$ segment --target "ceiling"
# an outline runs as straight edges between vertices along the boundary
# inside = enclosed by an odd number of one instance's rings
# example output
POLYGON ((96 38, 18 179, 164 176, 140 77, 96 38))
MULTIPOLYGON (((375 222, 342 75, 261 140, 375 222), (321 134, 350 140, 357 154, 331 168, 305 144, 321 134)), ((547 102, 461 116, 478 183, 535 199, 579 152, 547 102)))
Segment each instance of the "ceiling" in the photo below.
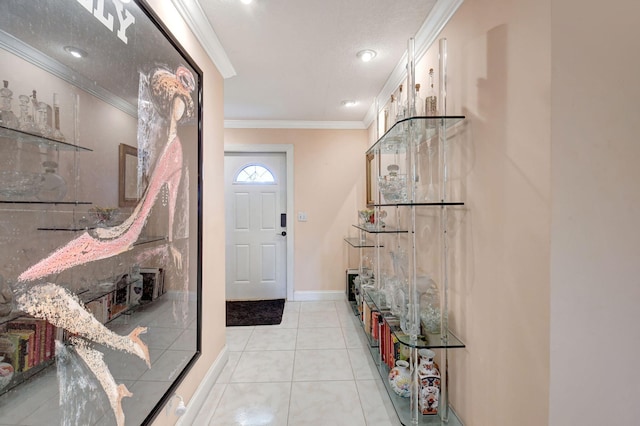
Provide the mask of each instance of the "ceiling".
POLYGON ((443 25, 442 18, 429 20, 439 9, 435 3, 452 3, 446 0, 255 0, 248 5, 236 0, 172 0, 204 45, 217 40, 214 62, 223 70, 225 119, 228 126, 251 127, 251 123, 306 123, 310 127, 364 127, 372 121, 375 98, 383 93, 385 85, 398 84, 405 69, 407 44, 410 37, 428 33, 432 41, 443 25), (357 51, 373 48, 378 55, 367 64, 356 57, 357 51), (350 108, 341 104, 345 100, 354 100, 358 103, 350 108), (220 56, 225 64, 220 66, 220 56))
MULTIPOLYGON (((373 121, 376 97, 384 103, 406 76, 406 51, 409 38, 415 37, 417 59, 433 42, 463 0, 255 0, 249 5, 239 0, 171 0, 224 77, 225 127, 366 128, 373 121), (364 49, 374 49, 378 55, 367 64, 358 59, 356 53, 364 49), (357 105, 348 108, 341 103, 346 100, 355 100, 357 105)), ((69 0, 49 0, 38 7, 22 0, 3 0, 0 4, 0 46, 22 55, 40 66, 47 65, 47 69, 135 116, 137 112, 138 72, 141 64, 154 64, 160 57, 165 64, 179 64, 181 59, 142 11, 132 5, 125 8, 136 20, 127 32, 128 44, 119 40, 113 28, 107 28, 95 17, 104 13, 114 15, 116 2, 102 2, 106 11, 98 13, 82 2, 69 0), (89 53, 89 60, 79 61, 70 58, 62 47, 69 44, 81 47, 89 53)))

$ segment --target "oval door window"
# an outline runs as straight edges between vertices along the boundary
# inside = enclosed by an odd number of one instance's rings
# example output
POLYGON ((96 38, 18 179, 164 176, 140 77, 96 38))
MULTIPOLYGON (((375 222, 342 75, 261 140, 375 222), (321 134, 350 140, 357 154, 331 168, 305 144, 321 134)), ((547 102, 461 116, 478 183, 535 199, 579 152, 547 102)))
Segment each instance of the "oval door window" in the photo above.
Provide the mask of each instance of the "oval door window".
POLYGON ((257 164, 249 164, 240 169, 240 170, 236 175, 234 179, 234 184, 272 184, 276 183, 273 173, 264 166, 257 164))

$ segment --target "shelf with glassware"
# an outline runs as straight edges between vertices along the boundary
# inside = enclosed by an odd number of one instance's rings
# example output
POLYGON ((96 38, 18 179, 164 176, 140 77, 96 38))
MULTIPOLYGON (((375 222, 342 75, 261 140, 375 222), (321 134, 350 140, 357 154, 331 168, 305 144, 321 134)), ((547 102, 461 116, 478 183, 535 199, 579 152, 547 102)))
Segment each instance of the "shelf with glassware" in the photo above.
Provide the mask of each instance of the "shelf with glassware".
MULTIPOLYGON (((58 163, 49 159, 42 162, 43 172, 19 170, 3 170, 0 174, 0 204, 90 205, 91 202, 78 200, 64 201, 67 185, 63 178, 57 173, 58 163)), ((34 154, 47 157, 47 152, 58 154, 62 151, 85 152, 92 152, 92 149, 84 147, 61 140, 53 138, 53 134, 47 136, 34 134, 37 128, 32 129, 31 132, 17 128, 6 127, 12 122, 5 120, 0 125, 0 141, 6 149, 15 151, 18 162, 23 150, 26 154, 27 147, 32 147, 34 154), (16 145, 10 148, 8 144, 16 145)))
POLYGON ((378 194, 372 208, 376 214, 388 214, 387 225, 383 228, 371 228, 377 244, 386 248, 378 251, 373 269, 376 279, 362 289, 362 324, 371 344, 373 354, 402 424, 429 424, 449 421, 448 392, 446 385, 448 350, 466 346, 448 327, 448 247, 449 209, 464 207, 464 202, 449 200, 447 186, 447 130, 465 118, 458 117, 412 117, 399 121, 368 151, 375 159, 378 194), (437 371, 436 356, 443 367, 434 378, 438 386, 430 386, 431 392, 425 391, 427 382, 411 372, 437 371), (409 378, 401 386, 402 377, 409 378), (380 329, 374 331, 376 323, 380 329))
POLYGON ((463 121, 464 116, 417 116, 398 120, 368 151, 367 155, 372 156, 377 195, 371 207, 376 215, 384 212, 394 212, 393 229, 404 229, 405 233, 376 232, 375 236, 377 243, 388 248, 379 251, 374 269, 375 276, 379 278, 363 290, 363 300, 367 307, 361 310, 374 313, 371 318, 363 319, 366 334, 371 333, 371 323, 379 325, 377 349, 372 351, 402 424, 428 424, 449 421, 448 392, 446 385, 448 349, 464 348, 464 343, 452 333, 448 326, 448 217, 450 209, 464 206, 464 202, 449 199, 448 180, 449 166, 447 132, 463 121), (425 381, 412 372, 419 372, 422 364, 436 365, 434 359, 438 354, 442 369, 436 381, 439 386, 431 386, 432 392, 426 392, 425 381), (397 383, 403 372, 409 372, 409 380, 399 387, 397 383), (393 261, 386 260, 389 254, 393 261), (423 256, 430 251, 430 256, 423 256))

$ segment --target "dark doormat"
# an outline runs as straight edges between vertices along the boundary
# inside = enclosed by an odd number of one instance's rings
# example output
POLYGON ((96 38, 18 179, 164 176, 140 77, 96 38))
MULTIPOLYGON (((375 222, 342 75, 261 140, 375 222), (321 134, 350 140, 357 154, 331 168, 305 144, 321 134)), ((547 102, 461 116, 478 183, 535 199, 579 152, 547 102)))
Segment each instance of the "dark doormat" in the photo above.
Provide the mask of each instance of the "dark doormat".
POLYGON ((226 326, 244 326, 267 325, 276 325, 281 323, 285 299, 278 299, 274 300, 246 301, 226 301, 226 326))

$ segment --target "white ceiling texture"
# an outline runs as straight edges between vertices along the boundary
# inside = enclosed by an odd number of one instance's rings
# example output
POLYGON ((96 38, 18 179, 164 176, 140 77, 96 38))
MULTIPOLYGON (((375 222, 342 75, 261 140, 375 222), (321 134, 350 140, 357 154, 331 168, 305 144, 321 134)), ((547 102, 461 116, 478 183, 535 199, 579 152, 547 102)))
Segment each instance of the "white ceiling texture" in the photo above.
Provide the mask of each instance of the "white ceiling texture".
POLYGON ((409 38, 415 37, 417 59, 423 54, 463 0, 258 0, 246 5, 240 0, 172 0, 224 76, 225 127, 352 128, 366 128, 375 118, 375 100, 385 101, 406 75, 406 51, 409 38), (362 62, 355 54, 364 49, 376 50, 377 56, 369 62, 362 62), (356 100, 356 106, 344 107, 343 100, 356 100))

